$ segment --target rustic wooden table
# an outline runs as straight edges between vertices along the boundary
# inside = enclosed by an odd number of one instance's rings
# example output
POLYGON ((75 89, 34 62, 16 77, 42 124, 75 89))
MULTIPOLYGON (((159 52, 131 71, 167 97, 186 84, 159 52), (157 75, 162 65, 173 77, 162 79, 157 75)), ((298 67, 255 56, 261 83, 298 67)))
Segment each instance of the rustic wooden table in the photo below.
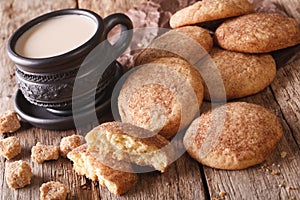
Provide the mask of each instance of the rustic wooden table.
MULTIPOLYGON (((193 199, 210 199, 219 198, 219 192, 227 192, 223 199, 300 199, 300 156, 299 152, 300 138, 300 58, 299 53, 294 61, 279 69, 272 85, 257 95, 242 99, 242 101, 252 102, 266 107, 274 111, 281 121, 284 128, 284 136, 277 148, 272 153, 265 163, 245 170, 235 171, 224 171, 202 166, 185 154, 173 164, 167 172, 163 174, 156 172, 139 175, 139 182, 135 189, 120 197, 110 194, 106 188, 102 187, 96 182, 92 182, 83 177, 76 175, 72 168, 72 163, 66 159, 61 158, 57 161, 53 161, 42 164, 33 163, 30 159, 30 149, 38 141, 48 144, 59 144, 61 137, 76 133, 76 130, 64 131, 50 131, 32 127, 26 124, 22 124, 22 128, 14 134, 1 134, 2 138, 14 135, 20 138, 22 145, 22 153, 13 160, 22 159, 30 163, 33 169, 34 177, 31 184, 23 189, 13 190, 9 189, 5 181, 4 173, 7 160, 0 157, 0 198, 4 200, 32 200, 39 198, 39 186, 46 181, 55 180, 63 182, 69 188, 68 199, 193 199), (286 158, 281 156, 281 152, 287 152, 286 158), (280 172, 276 176, 274 172, 280 172)), ((43 13, 64 8, 87 8, 95 11, 103 15, 118 11, 125 11, 133 5, 146 0, 126 0, 121 1, 97 0, 59 0, 51 1, 29 0, 18 1, 14 0, 0 0, 0 81, 0 111, 13 108, 13 101, 17 86, 15 82, 15 67, 6 54, 6 44, 9 37, 21 24, 43 13)), ((288 0, 285 5, 286 10, 296 11, 294 0, 288 0)))

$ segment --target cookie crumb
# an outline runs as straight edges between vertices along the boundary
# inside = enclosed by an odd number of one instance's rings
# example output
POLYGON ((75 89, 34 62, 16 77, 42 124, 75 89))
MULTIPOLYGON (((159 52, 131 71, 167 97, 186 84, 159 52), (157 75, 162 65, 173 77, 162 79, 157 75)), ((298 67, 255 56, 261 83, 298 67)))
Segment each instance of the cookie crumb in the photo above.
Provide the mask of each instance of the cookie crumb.
POLYGON ((20 160, 8 164, 5 171, 5 174, 7 185, 12 189, 22 188, 30 184, 32 176, 33 176, 31 167, 29 165, 27 162, 20 160))
POLYGON ((285 189, 290 190, 297 190, 298 188, 293 186, 289 186, 285 189))
POLYGON ((37 146, 33 146, 31 150, 31 158, 33 162, 39 163, 43 163, 44 161, 53 160, 57 160, 59 157, 59 147, 57 146, 45 145, 39 142, 35 145, 37 146))
POLYGON ((9 160, 13 158, 18 155, 21 151, 21 147, 20 142, 18 137, 13 136, 11 137, 10 137, 0 140, 0 155, 5 157, 5 158, 9 160))
POLYGON ((15 111, 11 110, 9 110, 0 114, 0 132, 3 133, 11 133, 16 131, 21 127, 20 122, 17 115, 15 111))
POLYGON ((270 168, 274 165, 270 166, 268 163, 264 163, 263 165, 262 163, 261 169, 267 173, 272 173, 273 170, 270 168))
POLYGON ((73 135, 65 137, 64 136, 61 140, 60 145, 60 154, 62 157, 66 157, 69 152, 85 143, 85 140, 83 136, 79 135, 73 135))
POLYGON ((280 175, 280 172, 278 171, 272 171, 271 174, 274 175, 280 175))
POLYGON ((281 158, 285 158, 287 156, 287 152, 283 151, 280 153, 281 157, 281 158))
POLYGON ((40 190, 40 200, 51 200, 49 199, 65 200, 67 196, 67 189, 64 184, 63 184, 60 182, 51 181, 46 183, 45 183, 41 185, 40 190))
POLYGON ((226 192, 222 191, 220 192, 219 193, 220 198, 221 197, 224 197, 228 194, 226 192))

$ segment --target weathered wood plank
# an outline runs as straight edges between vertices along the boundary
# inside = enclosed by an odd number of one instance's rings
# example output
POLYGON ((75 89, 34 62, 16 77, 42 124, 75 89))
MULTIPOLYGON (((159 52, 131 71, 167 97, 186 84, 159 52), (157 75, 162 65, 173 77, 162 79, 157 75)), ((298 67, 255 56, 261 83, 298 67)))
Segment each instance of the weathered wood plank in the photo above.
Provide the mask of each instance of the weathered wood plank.
POLYGON ((124 13, 135 5, 137 5, 140 3, 148 1, 146 0, 78 0, 78 7, 80 8, 92 10, 97 13, 103 18, 113 13, 119 12, 124 13))
POLYGON ((277 73, 277 77, 272 84, 272 89, 276 98, 281 108, 284 117, 292 131, 294 137, 298 144, 298 148, 300 145, 300 88, 299 90, 300 82, 300 59, 293 62, 283 68, 279 69, 277 73))

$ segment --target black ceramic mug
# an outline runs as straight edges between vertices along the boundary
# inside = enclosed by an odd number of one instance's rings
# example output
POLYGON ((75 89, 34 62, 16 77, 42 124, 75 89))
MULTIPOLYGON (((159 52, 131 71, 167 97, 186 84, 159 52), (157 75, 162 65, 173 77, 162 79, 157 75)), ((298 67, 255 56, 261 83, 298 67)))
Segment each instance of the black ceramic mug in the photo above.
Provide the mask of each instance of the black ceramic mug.
MULTIPOLYGON (((93 66, 88 67, 85 74, 80 77, 76 77, 78 70, 87 55, 98 45, 105 40, 106 44, 104 56, 110 56, 115 59, 123 53, 131 41, 132 35, 132 31, 126 31, 132 29, 132 22, 125 14, 113 14, 103 19, 98 15, 92 11, 80 9, 65 9, 45 14, 34 19, 25 24, 16 31, 11 37, 8 42, 7 51, 10 58, 16 65, 16 77, 19 88, 27 100, 31 103, 42 107, 58 109, 71 109, 72 98, 79 99, 86 97, 93 92, 89 91, 85 91, 80 95, 76 97, 72 97, 73 84, 76 78, 83 79, 87 85, 89 80, 93 80, 90 76, 94 75, 93 71, 99 67, 93 61, 93 66), (121 31, 119 39, 113 44, 106 42, 108 33, 117 25, 121 25, 121 31), (54 42, 47 39, 52 38, 54 42), (63 34, 59 35, 61 30, 63 34)), ((116 64, 114 60, 112 63, 107 66, 102 76, 98 78, 97 95, 100 95, 106 87, 113 79, 116 69, 116 64)))

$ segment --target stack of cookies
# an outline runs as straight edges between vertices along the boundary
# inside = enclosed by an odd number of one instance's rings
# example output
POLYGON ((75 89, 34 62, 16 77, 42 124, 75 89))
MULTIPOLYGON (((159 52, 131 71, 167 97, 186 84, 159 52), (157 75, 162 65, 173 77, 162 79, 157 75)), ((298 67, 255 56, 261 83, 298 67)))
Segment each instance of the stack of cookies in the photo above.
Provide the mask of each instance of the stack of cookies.
POLYGON ((135 61, 136 67, 127 74, 118 96, 118 110, 122 122, 110 122, 102 124, 89 132, 85 138, 87 143, 71 151, 67 155, 74 163, 74 169, 79 175, 84 175, 93 180, 97 180, 115 194, 123 194, 137 183, 136 166, 150 166, 156 170, 165 172, 176 156, 176 149, 169 140, 173 139, 185 133, 183 138, 179 138, 192 158, 203 164, 214 168, 232 170, 243 169, 263 162, 281 139, 283 132, 280 122, 274 113, 261 106, 244 102, 224 103, 229 100, 240 98, 257 93, 269 86, 276 74, 276 64, 269 52, 298 44, 300 40, 300 33, 299 28, 295 20, 278 14, 264 13, 255 13, 252 5, 246 0, 202 0, 189 7, 180 10, 171 17, 170 24, 173 29, 156 38, 152 43, 137 56, 135 61), (204 100, 223 102, 223 105, 205 113, 199 111, 204 100), (206 26, 210 23, 216 24, 220 22, 224 22, 214 32, 204 29, 202 25, 206 26))
MULTIPOLYGON (((296 20, 276 13, 255 13, 253 5, 246 0, 202 0, 173 14, 170 20, 170 25, 173 29, 157 38, 135 58, 136 67, 126 80, 120 92, 118 99, 118 107, 122 122, 129 123, 153 131, 167 139, 172 139, 177 133, 185 128, 192 122, 200 108, 203 100, 225 103, 232 100, 258 93, 270 85, 276 75, 276 64, 270 52, 300 44, 300 31, 296 20), (211 24, 219 26, 212 30, 204 29, 211 24)), ((275 115, 270 111, 260 106, 242 102, 233 102, 203 114, 192 123, 184 138, 184 145, 191 156, 201 163, 218 169, 243 169, 262 162, 275 147, 283 135, 280 123, 275 115)))
POLYGON ((300 43, 300 30, 296 20, 276 13, 255 13, 253 5, 246 0, 203 0, 176 12, 170 19, 170 25, 174 30, 167 33, 157 39, 145 50, 136 58, 136 66, 150 62, 158 57, 164 57, 179 56, 193 64, 200 71, 205 83, 205 100, 221 101, 226 100, 230 100, 247 96, 260 92, 270 84, 276 75, 276 65, 274 60, 269 53, 273 51, 296 45, 300 43), (212 39, 204 28, 209 24, 220 24, 214 32, 210 31, 214 38, 214 47, 212 44, 212 39), (207 51, 209 53, 211 62, 216 66, 204 69, 208 65, 202 59, 207 51), (222 79, 224 87, 222 91, 219 84, 215 84, 218 80, 214 79, 222 79), (173 36, 169 37, 176 31, 183 34, 183 36, 177 35, 175 41, 173 36), (192 40, 200 45, 202 49, 194 47, 192 40), (166 50, 174 52, 172 56, 170 52, 163 52, 166 50), (186 37, 190 38, 191 42, 187 41, 186 37), (211 76, 215 73, 219 73, 219 75, 211 76))

